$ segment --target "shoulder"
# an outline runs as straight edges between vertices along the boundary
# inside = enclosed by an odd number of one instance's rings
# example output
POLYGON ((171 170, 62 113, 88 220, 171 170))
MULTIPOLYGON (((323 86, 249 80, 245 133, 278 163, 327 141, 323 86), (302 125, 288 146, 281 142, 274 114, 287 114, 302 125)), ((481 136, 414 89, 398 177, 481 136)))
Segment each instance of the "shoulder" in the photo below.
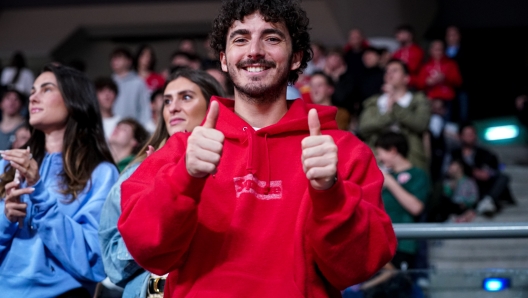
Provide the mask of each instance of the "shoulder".
POLYGON ((372 96, 371 96, 364 101, 363 105, 366 109, 368 107, 375 106, 377 109, 377 104, 379 97, 380 99, 381 94, 376 94, 372 96))
POLYGON ((109 162, 103 161, 105 162, 102 162, 93 170, 92 175, 92 179, 96 180, 101 180, 110 179, 115 182, 118 178, 119 174, 116 167, 112 164, 109 162))
POLYGON ((423 92, 419 91, 412 93, 412 98, 414 102, 425 104, 429 104, 428 98, 426 96, 423 92))

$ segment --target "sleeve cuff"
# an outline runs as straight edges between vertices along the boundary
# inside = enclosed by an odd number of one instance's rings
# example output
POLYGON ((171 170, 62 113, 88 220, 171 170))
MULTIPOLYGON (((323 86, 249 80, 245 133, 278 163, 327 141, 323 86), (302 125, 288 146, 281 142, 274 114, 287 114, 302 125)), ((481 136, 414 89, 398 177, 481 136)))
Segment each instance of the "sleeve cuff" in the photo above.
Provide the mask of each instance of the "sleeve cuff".
POLYGON ((0 230, 5 234, 11 234, 11 235, 15 233, 18 226, 18 223, 16 222, 12 222, 7 219, 5 212, 2 212, 2 214, 0 217, 0 230))
POLYGON ((337 179, 334 185, 330 188, 326 190, 317 190, 312 187, 309 182, 309 194, 312 200, 313 206, 313 212, 315 216, 321 218, 339 211, 343 208, 346 202, 347 198, 345 188, 342 177, 340 177, 338 173, 337 179))

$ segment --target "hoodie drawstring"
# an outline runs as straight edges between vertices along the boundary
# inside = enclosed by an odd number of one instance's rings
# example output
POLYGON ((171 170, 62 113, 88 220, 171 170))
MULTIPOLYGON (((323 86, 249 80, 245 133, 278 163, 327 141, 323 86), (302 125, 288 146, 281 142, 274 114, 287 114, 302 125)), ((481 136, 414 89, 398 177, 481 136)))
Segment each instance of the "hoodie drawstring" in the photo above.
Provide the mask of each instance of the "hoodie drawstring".
MULTIPOLYGON (((250 174, 254 175, 256 170, 253 166, 253 160, 254 142, 254 138, 253 134, 247 127, 243 127, 243 131, 245 131, 247 135, 248 139, 248 157, 246 165, 246 171, 250 174)), ((268 133, 265 133, 264 135, 265 155, 266 153, 265 160, 267 164, 267 176, 266 176, 264 192, 265 194, 269 194, 270 190, 271 169, 269 152, 268 145, 267 141, 268 133)))

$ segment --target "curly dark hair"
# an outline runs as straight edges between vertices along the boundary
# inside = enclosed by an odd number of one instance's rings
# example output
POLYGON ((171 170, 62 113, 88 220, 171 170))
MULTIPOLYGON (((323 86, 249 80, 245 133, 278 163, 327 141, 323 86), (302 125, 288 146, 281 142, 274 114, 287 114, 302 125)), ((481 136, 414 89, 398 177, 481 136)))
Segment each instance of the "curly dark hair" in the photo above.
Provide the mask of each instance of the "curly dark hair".
POLYGON ((310 44, 309 25, 309 20, 305 12, 301 7, 299 1, 295 0, 224 0, 219 15, 214 19, 213 24, 210 45, 215 51, 217 55, 225 51, 227 39, 227 34, 229 29, 236 20, 242 20, 247 16, 257 11, 263 16, 265 21, 275 23, 284 22, 291 36, 293 53, 300 52, 303 54, 300 67, 298 69, 290 71, 288 75, 288 84, 294 84, 307 66, 307 62, 311 60, 313 55, 310 44))

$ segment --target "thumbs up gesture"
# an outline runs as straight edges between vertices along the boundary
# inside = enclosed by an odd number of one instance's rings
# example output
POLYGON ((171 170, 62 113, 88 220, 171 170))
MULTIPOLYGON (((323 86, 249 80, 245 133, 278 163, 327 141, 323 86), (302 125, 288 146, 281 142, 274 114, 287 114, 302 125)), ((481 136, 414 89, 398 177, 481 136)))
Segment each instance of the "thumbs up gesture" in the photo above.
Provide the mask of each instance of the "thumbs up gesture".
POLYGON ((310 132, 310 135, 302 140, 302 159, 303 169, 313 188, 319 190, 326 190, 333 186, 335 182, 337 171, 337 163, 338 159, 337 154, 337 147, 332 137, 330 136, 321 134, 321 127, 317 112, 315 109, 310 109, 308 116, 308 124, 310 132))
POLYGON ((219 164, 223 147, 224 137, 223 133, 215 129, 216 124, 219 112, 219 106, 217 102, 212 101, 204 124, 193 129, 192 133, 189 137, 186 152, 186 167, 189 174, 190 175, 197 178, 202 178, 210 174, 216 173, 218 164, 219 164))

